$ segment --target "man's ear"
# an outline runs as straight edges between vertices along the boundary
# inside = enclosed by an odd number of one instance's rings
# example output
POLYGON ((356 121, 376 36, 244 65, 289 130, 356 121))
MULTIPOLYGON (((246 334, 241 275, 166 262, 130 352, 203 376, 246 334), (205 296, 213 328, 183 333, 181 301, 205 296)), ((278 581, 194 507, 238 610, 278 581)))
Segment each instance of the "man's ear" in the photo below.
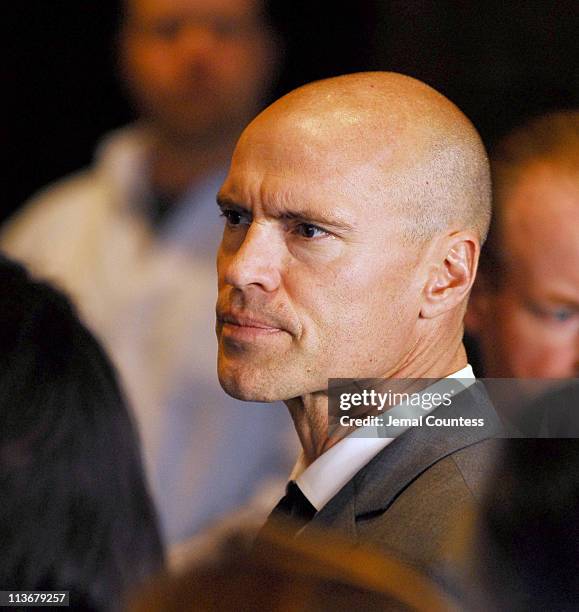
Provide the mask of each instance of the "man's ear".
POLYGON ((438 254, 438 263, 431 268, 428 278, 423 290, 423 301, 420 314, 424 318, 433 318, 447 312, 465 302, 473 284, 476 273, 480 251, 480 242, 474 233, 469 231, 461 231, 445 237, 437 250, 438 254))

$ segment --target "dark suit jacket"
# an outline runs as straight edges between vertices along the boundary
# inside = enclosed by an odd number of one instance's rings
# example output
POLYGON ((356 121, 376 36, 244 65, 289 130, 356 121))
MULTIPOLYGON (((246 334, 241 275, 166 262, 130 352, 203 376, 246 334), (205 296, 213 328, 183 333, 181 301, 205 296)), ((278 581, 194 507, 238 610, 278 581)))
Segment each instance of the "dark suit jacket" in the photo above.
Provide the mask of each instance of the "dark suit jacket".
POLYGON ((356 541, 377 544, 426 569, 435 569, 443 559, 449 536, 462 516, 466 506, 470 505, 482 489, 487 474, 492 466, 497 440, 488 439, 500 433, 501 425, 481 382, 458 394, 450 407, 441 406, 431 414, 440 417, 484 418, 485 427, 423 427, 410 429, 391 443, 363 468, 329 501, 299 533, 298 537, 307 537, 309 530, 333 527, 356 541))

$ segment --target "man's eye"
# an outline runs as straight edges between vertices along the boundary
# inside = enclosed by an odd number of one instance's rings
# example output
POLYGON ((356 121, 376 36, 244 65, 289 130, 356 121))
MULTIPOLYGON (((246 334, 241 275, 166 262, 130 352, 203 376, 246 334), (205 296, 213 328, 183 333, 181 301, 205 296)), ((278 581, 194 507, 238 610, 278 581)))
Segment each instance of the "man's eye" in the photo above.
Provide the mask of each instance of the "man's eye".
POLYGON ((579 310, 575 308, 561 307, 562 308, 543 306, 531 301, 526 303, 527 309, 535 315, 545 320, 557 323, 565 323, 578 317, 579 317, 579 310))
POLYGON ((167 18, 158 21, 152 24, 150 29, 153 35, 160 39, 168 41, 176 38, 183 28, 183 25, 180 20, 167 18))
POLYGON ((559 309, 553 310, 550 314, 552 319, 558 322, 565 322, 571 319, 574 315, 578 314, 575 311, 567 309, 559 309))
POLYGON ((237 226, 247 222, 246 217, 241 213, 235 210, 229 209, 223 209, 221 212, 221 216, 225 218, 228 225, 233 226, 237 226))
POLYGON ((321 237, 329 233, 313 224, 302 223, 297 225, 295 229, 296 233, 302 237, 310 239, 314 238, 321 237))
POLYGON ((215 34, 223 38, 227 38, 231 39, 239 37, 242 33, 245 25, 242 21, 230 18, 215 18, 212 23, 212 27, 215 34))

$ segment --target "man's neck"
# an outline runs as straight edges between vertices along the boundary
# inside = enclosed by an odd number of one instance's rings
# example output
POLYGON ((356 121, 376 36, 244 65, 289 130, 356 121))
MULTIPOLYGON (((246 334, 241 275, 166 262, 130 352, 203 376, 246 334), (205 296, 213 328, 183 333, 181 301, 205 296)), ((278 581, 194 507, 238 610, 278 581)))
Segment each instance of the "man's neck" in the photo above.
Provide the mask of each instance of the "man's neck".
MULTIPOLYGON (((302 446, 306 465, 309 465, 348 434, 349 430, 344 430, 342 434, 329 434, 328 392, 321 391, 294 398, 285 402, 289 410, 302 446)), ((464 347, 461 342, 452 355, 439 355, 437 360, 433 359, 428 363, 402 365, 378 378, 389 379, 441 379, 465 367, 467 363, 467 359, 464 347)))
POLYGON ((327 392, 320 392, 294 398, 285 402, 289 410, 303 450, 306 464, 309 465, 339 440, 328 436, 328 397, 327 392))

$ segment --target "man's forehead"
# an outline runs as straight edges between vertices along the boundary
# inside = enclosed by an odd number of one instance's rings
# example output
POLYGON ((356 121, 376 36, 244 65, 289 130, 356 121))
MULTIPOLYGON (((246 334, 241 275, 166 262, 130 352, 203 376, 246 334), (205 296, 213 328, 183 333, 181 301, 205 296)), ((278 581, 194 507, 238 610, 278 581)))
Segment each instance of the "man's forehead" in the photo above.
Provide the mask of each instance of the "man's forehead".
POLYGON ((576 176, 566 171, 561 171, 549 164, 537 163, 522 170, 511 189, 504 193, 504 213, 505 229, 513 238, 524 233, 527 238, 534 237, 539 240, 546 238, 552 241, 557 236, 576 237, 579 230, 579 168, 576 176))
POLYGON ((358 225, 358 219, 364 202, 363 198, 357 198, 353 192, 346 193, 334 189, 337 182, 335 177, 314 176, 301 174, 289 167, 281 168, 279 172, 264 170, 258 167, 252 168, 250 164, 238 167, 234 165, 218 195, 218 202, 222 205, 231 205, 260 214, 273 217, 297 217, 314 222, 331 222, 345 229, 355 229, 358 225))
POLYGON ((285 180, 295 184, 315 185, 320 189, 331 189, 344 193, 354 190, 358 193, 382 193, 387 189, 388 183, 398 178, 404 171, 404 158, 392 137, 386 133, 375 137, 375 142, 359 139, 355 141, 350 133, 338 124, 323 124, 319 121, 305 119, 298 121, 288 121, 261 123, 246 130, 239 142, 233 157, 230 174, 239 181, 252 180, 267 180, 281 184, 285 180))
POLYGON ((145 19, 169 16, 187 17, 189 15, 219 15, 236 17, 256 13, 262 5, 262 0, 126 0, 127 16, 139 19, 145 19))
POLYGON ((513 265, 520 266, 525 273, 534 276, 537 282, 548 284, 565 280, 579 288, 579 184, 574 184, 568 177, 544 168, 536 168, 522 176, 521 180, 505 202, 506 210, 503 231, 503 247, 512 260, 513 265))
MULTIPOLYGON (((315 107, 283 104, 283 99, 252 122, 244 133, 240 142, 240 146, 248 145, 253 148, 257 147, 264 151, 270 149, 283 153, 286 158, 316 159, 320 162, 326 159, 333 163, 353 163, 369 160, 375 160, 377 156, 390 159, 412 140, 408 127, 401 121, 378 122, 367 110, 346 106, 335 108, 321 106, 315 107)), ((415 141, 416 149, 420 148, 420 143, 415 141)))

